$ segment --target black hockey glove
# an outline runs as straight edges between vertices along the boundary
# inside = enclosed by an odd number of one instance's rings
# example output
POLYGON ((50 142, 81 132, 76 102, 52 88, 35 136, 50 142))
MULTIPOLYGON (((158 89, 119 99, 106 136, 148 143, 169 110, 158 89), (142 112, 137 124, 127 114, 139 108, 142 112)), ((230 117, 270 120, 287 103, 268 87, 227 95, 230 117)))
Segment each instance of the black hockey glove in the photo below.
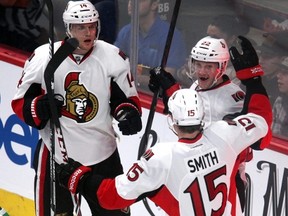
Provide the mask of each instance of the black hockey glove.
MULTIPOLYGON (((34 112, 37 118, 43 121, 48 120, 51 118, 51 112, 49 103, 48 96, 47 94, 36 97, 32 102, 31 108, 32 116, 34 112)), ((56 104, 58 118, 59 117, 61 116, 61 109, 64 103, 63 99, 61 95, 55 94, 54 97, 55 104, 56 104)))
POLYGON ((180 89, 180 86, 172 75, 160 67, 159 67, 151 69, 150 72, 150 78, 148 86, 151 91, 155 93, 158 90, 162 89, 164 91, 160 91, 164 106, 164 108, 163 113, 166 114, 168 113, 168 100, 171 95, 177 90, 180 89))
POLYGON ((177 83, 173 76, 160 67, 157 67, 150 70, 150 78, 148 86, 150 90, 154 93, 161 88, 162 88, 164 92, 168 89, 170 88, 177 83))
POLYGON ((133 104, 129 103, 122 103, 116 108, 115 115, 114 115, 116 120, 119 122, 118 126, 123 135, 131 135, 135 134, 140 131, 141 131, 142 127, 142 124, 141 115, 138 110, 133 104))
POLYGON ((250 78, 262 76, 264 73, 261 66, 259 65, 259 61, 258 56, 250 41, 246 38, 242 36, 238 36, 242 50, 242 54, 239 53, 236 47, 232 46, 229 50, 231 61, 233 65, 236 72, 236 75, 238 79, 243 80, 250 79, 250 78))
POLYGON ((83 184, 85 180, 91 173, 91 168, 89 167, 84 166, 80 163, 76 161, 75 162, 72 158, 68 158, 68 163, 64 164, 65 163, 60 164, 56 169, 57 174, 59 182, 61 186, 67 188, 70 192, 74 194, 77 193, 82 190, 83 184))

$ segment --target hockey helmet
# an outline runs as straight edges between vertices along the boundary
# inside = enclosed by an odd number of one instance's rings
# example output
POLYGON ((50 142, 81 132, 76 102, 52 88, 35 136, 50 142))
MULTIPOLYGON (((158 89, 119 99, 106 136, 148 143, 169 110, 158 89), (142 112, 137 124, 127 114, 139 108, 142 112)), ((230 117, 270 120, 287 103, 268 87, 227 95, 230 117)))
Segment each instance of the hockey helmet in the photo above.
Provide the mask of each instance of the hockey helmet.
POLYGON ((204 109, 202 99, 198 92, 192 89, 180 89, 173 93, 171 97, 169 98, 168 103, 169 113, 171 114, 173 123, 179 126, 187 126, 202 125, 202 121, 204 117, 204 109))
POLYGON ((220 76, 225 72, 228 62, 230 58, 228 47, 224 39, 218 39, 207 36, 198 41, 196 45, 192 48, 191 53, 191 61, 195 60, 207 62, 217 62, 219 66, 219 73, 221 73, 217 76, 220 76))
POLYGON ((90 1, 86 0, 83 0, 79 1, 69 1, 63 14, 63 20, 66 30, 67 34, 70 38, 71 35, 70 30, 70 24, 83 24, 92 23, 96 22, 97 28, 96 39, 98 39, 100 31, 100 23, 99 14, 92 3, 90 1))

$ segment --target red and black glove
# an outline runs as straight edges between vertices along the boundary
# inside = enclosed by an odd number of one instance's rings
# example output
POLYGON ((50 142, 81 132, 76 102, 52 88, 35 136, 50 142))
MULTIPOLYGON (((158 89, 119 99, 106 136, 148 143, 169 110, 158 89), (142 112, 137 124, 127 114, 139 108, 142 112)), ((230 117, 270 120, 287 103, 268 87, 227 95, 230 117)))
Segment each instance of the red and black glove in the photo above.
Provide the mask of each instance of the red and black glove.
MULTIPOLYGON (((33 120, 36 126, 40 129, 44 128, 48 121, 51 117, 52 116, 49 103, 48 96, 47 94, 43 95, 38 96, 32 100, 31 105, 31 112, 33 120)), ((54 99, 57 111, 57 117, 61 117, 61 110, 63 106, 64 102, 64 100, 62 96, 58 94, 54 94, 54 99)))
POLYGON ((157 67, 150 70, 150 78, 148 86, 151 91, 154 92, 155 92, 161 88, 163 89, 163 90, 167 95, 169 97, 177 90, 180 88, 179 85, 171 73, 166 72, 165 70, 160 67, 157 67))
MULTIPOLYGON (((34 113, 35 117, 36 117, 41 120, 49 120, 51 117, 51 112, 49 103, 48 96, 47 94, 36 97, 32 102, 31 107, 31 112, 34 113)), ((54 97, 55 105, 56 103, 58 117, 62 116, 61 115, 61 109, 64 103, 63 97, 61 95, 55 94, 54 97)))
POLYGON ((142 124, 141 115, 139 111, 136 106, 131 103, 130 103, 126 102, 128 103, 123 103, 116 107, 114 117, 119 123, 118 126, 123 135, 131 135, 135 134, 140 131, 141 131, 142 127, 142 124))
POLYGON ((68 189, 72 194, 78 193, 82 189, 84 181, 85 181, 88 176, 90 176, 91 172, 91 168, 89 167, 84 166, 80 163, 76 161, 75 162, 72 158, 68 158, 68 163, 64 164, 64 163, 59 165, 56 169, 57 174, 60 185, 68 189))
POLYGON ((164 107, 163 113, 167 114, 168 112, 168 105, 167 105, 169 97, 175 92, 175 91, 180 89, 180 86, 172 75, 172 74, 167 72, 163 69, 161 67, 157 67, 150 70, 150 77, 148 86, 150 90, 154 93, 160 90, 161 89, 164 91, 160 92, 163 94, 159 96, 161 96, 163 101, 164 107))
POLYGON ((246 38, 242 36, 238 36, 242 50, 242 54, 239 53, 236 47, 232 46, 229 50, 231 61, 233 65, 236 72, 236 75, 239 80, 246 80, 254 77, 258 77, 263 75, 264 73, 261 66, 259 65, 259 61, 258 56, 250 41, 246 38))

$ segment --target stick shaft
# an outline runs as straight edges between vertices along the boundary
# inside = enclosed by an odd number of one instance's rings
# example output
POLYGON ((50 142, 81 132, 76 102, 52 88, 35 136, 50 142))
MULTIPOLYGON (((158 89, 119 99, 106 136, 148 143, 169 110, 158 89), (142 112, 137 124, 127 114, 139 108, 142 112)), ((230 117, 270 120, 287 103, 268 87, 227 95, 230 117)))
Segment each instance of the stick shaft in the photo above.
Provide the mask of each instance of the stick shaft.
MULTIPOLYGON (((149 113, 146 126, 145 131, 141 139, 138 151, 138 160, 145 153, 148 143, 149 135, 152 134, 151 128, 155 113, 158 99, 159 95, 159 88, 153 95, 152 103, 151 104, 149 113)), ((169 29, 166 40, 166 42, 162 58, 161 64, 161 68, 165 68, 168 58, 172 41, 176 24, 180 7, 181 3, 181 0, 176 0, 174 7, 172 16, 169 29)), ((154 216, 154 214, 149 205, 145 197, 142 201, 149 214, 152 216, 154 216)), ((154 143, 157 141, 153 141, 154 143)))
MULTIPOLYGON (((51 142, 50 148, 51 148, 49 160, 50 166, 50 216, 54 216, 56 213, 56 192, 55 165, 55 140, 54 127, 52 123, 50 123, 50 144, 51 142)), ((49 29, 49 58, 52 59, 54 54, 54 12, 53 7, 52 0, 45 0, 48 9, 49 29)))
POLYGON ((63 161, 68 161, 68 156, 61 127, 60 126, 60 122, 57 113, 57 108, 54 99, 54 74, 56 70, 66 57, 75 50, 78 45, 78 41, 75 39, 68 39, 57 51, 52 57, 48 63, 44 72, 44 78, 46 86, 50 109, 51 113, 50 126, 50 168, 50 214, 51 216, 56 214, 56 190, 55 167, 55 140, 56 140, 60 148, 63 157, 63 161))
MULTIPOLYGON (((146 126, 145 131, 140 142, 138 153, 138 159, 144 154, 147 146, 150 131, 151 131, 152 124, 154 117, 154 116, 156 109, 159 94, 159 90, 158 90, 154 92, 152 102, 151 104, 149 113, 146 126)), ((161 68, 165 68, 167 63, 167 61, 169 54, 171 45, 173 38, 174 33, 180 7, 181 3, 181 0, 176 0, 173 12, 169 29, 166 40, 166 42, 161 62, 161 68)))

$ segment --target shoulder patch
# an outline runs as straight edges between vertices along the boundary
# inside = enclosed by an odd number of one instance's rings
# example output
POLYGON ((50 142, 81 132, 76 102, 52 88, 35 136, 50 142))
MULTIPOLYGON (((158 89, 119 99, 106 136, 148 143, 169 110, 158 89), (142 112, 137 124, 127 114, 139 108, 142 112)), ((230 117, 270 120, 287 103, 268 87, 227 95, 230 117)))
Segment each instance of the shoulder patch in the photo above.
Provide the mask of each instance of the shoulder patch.
POLYGON ((127 55, 122 51, 120 50, 118 54, 122 57, 120 58, 124 58, 122 59, 125 60, 127 59, 127 55))
POLYGON ((241 91, 237 91, 237 92, 230 96, 232 96, 232 97, 235 101, 236 102, 243 100, 244 100, 245 94, 245 93, 241 91))

